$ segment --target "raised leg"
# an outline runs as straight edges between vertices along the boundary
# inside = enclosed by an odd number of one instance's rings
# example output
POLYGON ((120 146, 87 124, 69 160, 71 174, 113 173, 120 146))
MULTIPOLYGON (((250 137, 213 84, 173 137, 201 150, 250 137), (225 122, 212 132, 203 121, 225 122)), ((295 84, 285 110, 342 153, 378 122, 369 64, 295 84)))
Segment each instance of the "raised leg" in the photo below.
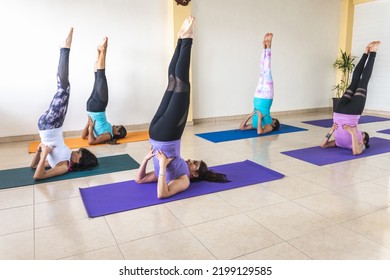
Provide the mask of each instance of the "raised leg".
POLYGON ((190 89, 189 78, 189 73, 191 53, 193 31, 195 20, 193 17, 188 17, 184 22, 181 30, 179 33, 179 41, 172 59, 169 69, 169 80, 170 82, 157 111, 151 123, 149 130, 151 138, 160 141, 170 141, 179 139, 183 133, 188 113, 190 89), (172 85, 172 79, 174 79, 174 88, 172 85))
POLYGON ((264 37, 263 43, 264 47, 261 58, 260 65, 260 75, 257 87, 255 93, 255 97, 258 98, 273 99, 274 91, 272 74, 271 69, 271 47, 273 35, 272 33, 267 33, 264 37))
POLYGON ((73 28, 71 28, 60 51, 60 56, 57 74, 57 90, 48 108, 44 114, 39 118, 38 122, 38 126, 39 130, 45 130, 57 128, 62 127, 66 116, 70 94, 69 71, 69 59, 70 49, 72 41, 73 32, 73 28))
POLYGON ((108 88, 107 81, 105 73, 106 63, 106 56, 108 44, 108 38, 104 36, 102 43, 98 45, 97 52, 97 58, 94 66, 95 76, 95 80, 93 89, 90 97, 87 102, 87 111, 92 112, 104 112, 108 104, 108 98, 109 100, 108 92, 108 88))

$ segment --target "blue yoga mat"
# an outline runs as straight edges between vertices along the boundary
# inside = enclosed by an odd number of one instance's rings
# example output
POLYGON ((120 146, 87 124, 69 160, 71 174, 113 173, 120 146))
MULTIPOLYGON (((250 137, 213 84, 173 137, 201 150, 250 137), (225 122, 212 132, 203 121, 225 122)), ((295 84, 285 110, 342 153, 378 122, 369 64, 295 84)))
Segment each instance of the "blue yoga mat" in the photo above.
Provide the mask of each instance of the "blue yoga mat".
POLYGON ((80 188, 80 193, 89 217, 96 217, 139 208, 197 196, 231 189, 255 184, 280 179, 284 177, 284 175, 267 168, 248 160, 245 161, 216 166, 211 168, 214 171, 226 174, 228 178, 232 182, 224 183, 216 183, 204 181, 191 183, 190 187, 185 191, 168 198, 162 199, 157 199, 156 189, 157 183, 137 184, 134 180, 87 188, 80 188))
MULTIPOLYGON (((333 123, 333 118, 329 118, 331 119, 325 119, 309 121, 303 121, 303 123, 309 124, 322 127, 328 128, 332 127, 333 123)), ((385 121, 389 121, 390 119, 390 118, 379 117, 375 116, 365 115, 360 117, 359 124, 369 123, 376 122, 385 121)))
POLYGON ((337 148, 322 148, 318 146, 312 147, 289 151, 283 152, 281 153, 319 166, 320 166, 361 158, 390 152, 390 140, 374 137, 370 138, 370 148, 365 150, 362 154, 358 155, 352 155, 352 151, 349 149, 337 148))
POLYGON ((386 130, 382 130, 378 131, 379 133, 390 134, 390 129, 384 129, 386 130))
POLYGON ((284 124, 281 124, 278 131, 273 131, 269 133, 260 135, 257 134, 257 130, 254 129, 250 130, 241 130, 237 129, 214 132, 195 134, 198 136, 212 142, 217 143, 221 142, 237 140, 250 138, 267 136, 274 135, 289 133, 303 131, 307 131, 307 129, 297 127, 284 124))
POLYGON ((4 189, 9 188, 29 185, 38 184, 56 181, 72 179, 82 177, 105 174, 115 172, 135 169, 139 167, 139 164, 131 157, 127 153, 122 155, 118 155, 98 158, 99 164, 96 168, 90 170, 69 172, 63 175, 46 179, 41 180, 37 180, 33 179, 33 174, 36 171, 29 167, 20 168, 4 170, 0 170, 0 189, 4 189))

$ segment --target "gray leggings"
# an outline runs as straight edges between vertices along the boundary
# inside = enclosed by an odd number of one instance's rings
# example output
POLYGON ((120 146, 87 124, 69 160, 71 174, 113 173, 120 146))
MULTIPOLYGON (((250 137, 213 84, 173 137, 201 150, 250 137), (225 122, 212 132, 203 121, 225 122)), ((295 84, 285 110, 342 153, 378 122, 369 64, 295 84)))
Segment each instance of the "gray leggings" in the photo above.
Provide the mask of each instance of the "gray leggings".
POLYGON ((57 91, 54 96, 48 108, 44 114, 39 118, 38 122, 38 126, 39 130, 46 130, 58 128, 62 126, 64 122, 67 111, 70 94, 69 71, 69 58, 70 48, 62 48, 60 51, 60 58, 58 67, 57 78, 57 91))

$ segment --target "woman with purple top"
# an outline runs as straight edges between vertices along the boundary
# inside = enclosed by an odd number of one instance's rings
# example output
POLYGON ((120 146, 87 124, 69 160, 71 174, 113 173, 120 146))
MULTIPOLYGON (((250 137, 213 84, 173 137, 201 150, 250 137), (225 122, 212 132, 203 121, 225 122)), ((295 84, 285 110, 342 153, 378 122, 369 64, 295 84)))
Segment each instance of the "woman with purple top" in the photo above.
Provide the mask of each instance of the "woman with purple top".
POLYGON ((205 180, 216 182, 228 182, 225 174, 215 173, 208 169, 206 164, 202 161, 194 160, 185 160, 180 157, 180 151, 181 137, 185 127, 189 108, 190 98, 189 70, 195 18, 190 15, 184 22, 178 34, 178 42, 168 70, 169 80, 168 85, 159 107, 152 120, 149 128, 150 142, 152 147, 148 154, 146 155, 139 168, 135 180, 138 183, 142 183, 157 182, 157 198, 166 198, 186 190, 190 185, 190 181, 205 180), (154 171, 146 172, 147 163, 153 157, 154 171))
POLYGON ((373 41, 367 45, 365 51, 355 69, 352 76, 351 83, 336 106, 333 116, 334 123, 331 129, 322 142, 320 146, 323 148, 337 147, 351 149, 353 155, 361 154, 364 150, 369 147, 369 137, 368 133, 358 130, 357 126, 365 105, 366 100, 368 83, 372 73, 377 50, 380 44, 380 41, 373 41), (334 135, 334 140, 330 141, 329 140, 333 133, 334 135))

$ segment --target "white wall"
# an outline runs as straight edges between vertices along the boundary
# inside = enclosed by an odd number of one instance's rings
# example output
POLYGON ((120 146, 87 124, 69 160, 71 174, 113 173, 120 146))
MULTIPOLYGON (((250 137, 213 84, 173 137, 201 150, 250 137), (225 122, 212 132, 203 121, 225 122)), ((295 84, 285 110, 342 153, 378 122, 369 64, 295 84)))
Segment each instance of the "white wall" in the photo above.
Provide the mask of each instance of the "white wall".
POLYGON ((109 38, 106 72, 109 86, 110 101, 107 110, 108 120, 114 124, 144 124, 150 121, 166 86, 167 75, 166 69, 169 62, 171 49, 173 45, 168 19, 168 2, 159 0, 143 1, 125 0, 0 0, 0 27, 1 31, 0 58, 1 65, 0 72, 0 115, 1 121, 0 136, 11 136, 37 133, 37 120, 46 109, 56 89, 56 74, 59 56, 59 47, 71 26, 75 28, 70 60, 71 97, 68 114, 64 126, 65 131, 81 130, 86 122, 85 104, 91 92, 93 84, 93 65, 96 58, 96 48, 106 34, 109 38))
POLYGON ((356 6, 355 11, 352 54, 358 57, 355 62, 357 62, 361 55, 366 45, 371 41, 376 40, 380 40, 382 43, 377 54, 373 72, 369 84, 366 105, 366 109, 390 112, 390 85, 389 81, 390 65, 390 0, 376 0, 378 1, 361 4, 356 6))
POLYGON ((339 21, 341 10, 340 0, 264 0, 193 0, 193 12, 198 17, 195 48, 193 96, 194 104, 194 119, 201 118, 247 114, 252 110, 253 98, 259 75, 259 65, 263 35, 268 32, 274 32, 272 66, 275 89, 275 96, 272 111, 280 111, 326 107, 330 106, 331 98, 334 94, 331 90, 335 83, 335 74, 331 66, 338 54, 338 43, 339 21))
MULTIPOLYGON (((0 0, 0 26, 1 32, 0 59, 1 63, 0 74, 0 137, 37 133, 36 121, 47 107, 55 91, 55 77, 59 53, 58 46, 71 25, 75 28, 70 64, 71 97, 70 106, 64 127, 65 131, 81 130, 86 120, 85 103, 91 91, 93 80, 93 68, 96 46, 105 34, 110 38, 107 61, 107 75, 110 93, 110 101, 106 112, 111 123, 128 125, 149 123, 166 86, 167 75, 166 71, 172 51, 172 37, 168 14, 168 0, 33 0, 0 0)), ((340 10, 340 0, 192 0, 193 14, 198 18, 193 53, 193 110, 195 119, 246 114, 252 109, 253 93, 257 84, 262 36, 267 32, 274 32, 272 65, 276 91, 273 111, 279 111, 325 107, 330 106, 331 91, 335 78, 331 65, 338 52, 337 46, 340 10)))

